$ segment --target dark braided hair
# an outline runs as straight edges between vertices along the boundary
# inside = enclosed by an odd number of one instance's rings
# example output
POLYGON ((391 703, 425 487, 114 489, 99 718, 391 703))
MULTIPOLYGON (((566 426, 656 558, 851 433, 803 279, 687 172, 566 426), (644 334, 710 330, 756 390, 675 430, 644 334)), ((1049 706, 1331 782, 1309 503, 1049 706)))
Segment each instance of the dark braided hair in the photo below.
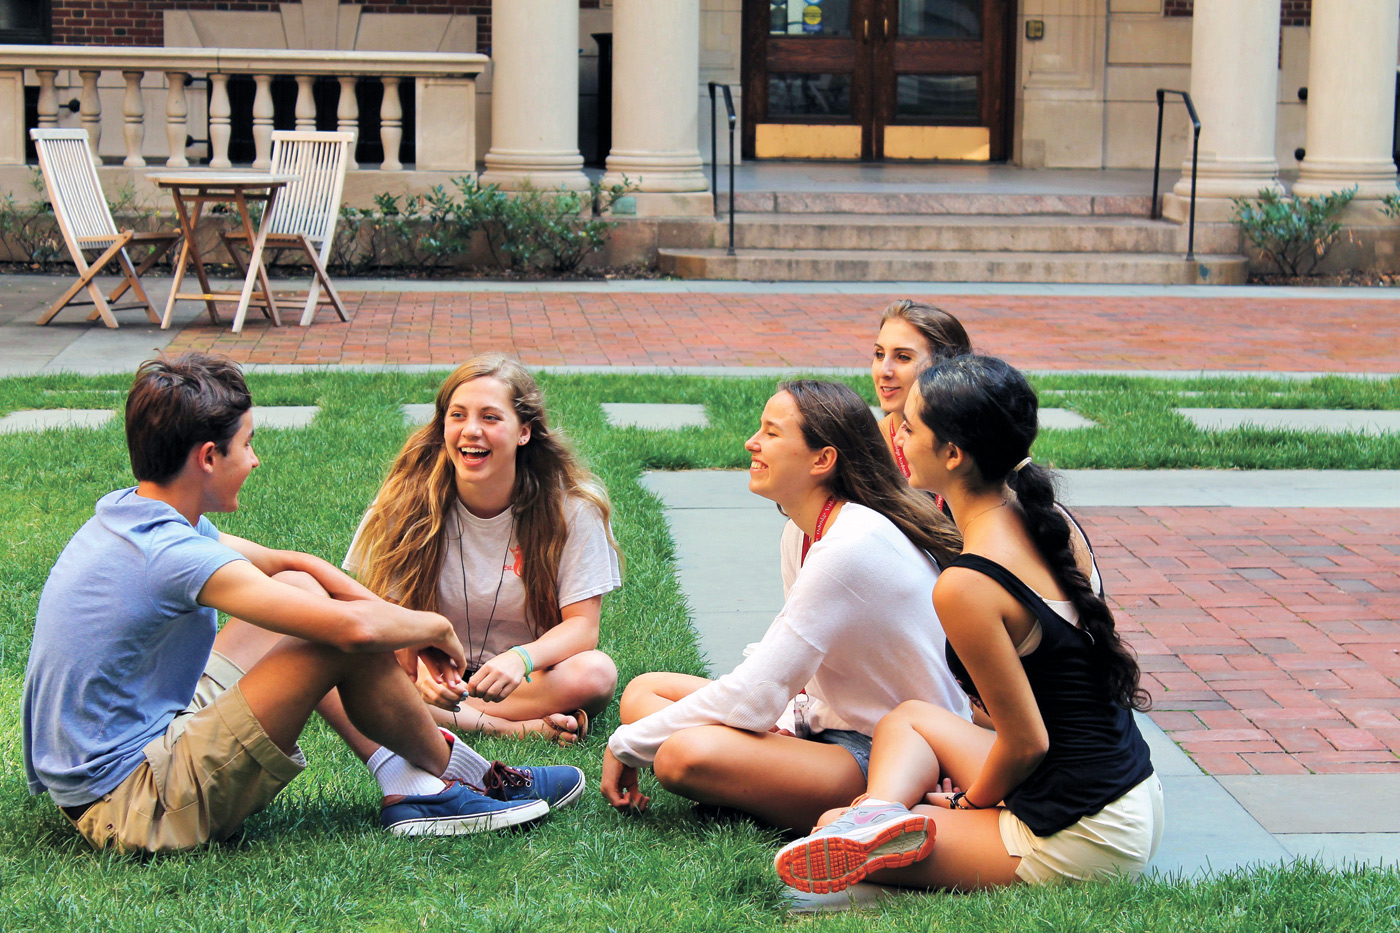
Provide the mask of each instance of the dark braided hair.
POLYGON ((1037 433, 1038 399, 1021 372, 996 357, 964 355, 935 363, 920 375, 921 418, 938 440, 953 443, 971 456, 979 476, 987 486, 1007 485, 1015 494, 1014 504, 1039 554, 1077 612, 1081 628, 1091 637, 1111 699, 1123 708, 1149 709, 1150 697, 1140 684, 1140 671, 1134 655, 1118 634, 1109 607, 1091 588, 1073 555, 1070 521, 1056 503, 1053 474, 1033 462, 1016 469, 1027 457, 1037 433))

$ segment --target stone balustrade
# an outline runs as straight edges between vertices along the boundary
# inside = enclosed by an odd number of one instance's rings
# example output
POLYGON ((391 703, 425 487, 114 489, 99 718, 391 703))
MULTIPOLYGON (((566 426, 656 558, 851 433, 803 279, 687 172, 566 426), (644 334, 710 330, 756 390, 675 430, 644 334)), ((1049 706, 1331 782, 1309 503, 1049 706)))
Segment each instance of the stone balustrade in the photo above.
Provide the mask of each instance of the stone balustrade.
POLYGON ((124 166, 138 168, 148 165, 144 149, 148 132, 164 132, 168 154, 163 164, 174 169, 188 166, 186 143, 192 111, 186 79, 206 76, 210 85, 207 125, 210 168, 229 168, 229 142, 232 132, 228 86, 231 75, 251 75, 256 86, 251 118, 256 170, 269 168, 274 115, 272 85, 275 76, 292 75, 298 84, 295 112, 297 129, 315 129, 318 114, 312 90, 316 77, 333 76, 340 86, 335 119, 340 130, 356 130, 360 116, 354 87, 358 81, 377 80, 383 87, 380 121, 384 171, 402 170, 402 91, 417 94, 416 167, 420 170, 475 171, 475 80, 490 60, 484 55, 455 53, 332 51, 0 45, 0 166, 25 163, 24 84, 38 85, 38 126, 59 126, 58 74, 77 72, 78 123, 88 131, 93 152, 98 152, 103 130, 102 99, 98 86, 104 72, 120 73, 125 88, 121 102, 124 166), (164 75, 164 108, 148 108, 143 81, 152 73, 164 75))

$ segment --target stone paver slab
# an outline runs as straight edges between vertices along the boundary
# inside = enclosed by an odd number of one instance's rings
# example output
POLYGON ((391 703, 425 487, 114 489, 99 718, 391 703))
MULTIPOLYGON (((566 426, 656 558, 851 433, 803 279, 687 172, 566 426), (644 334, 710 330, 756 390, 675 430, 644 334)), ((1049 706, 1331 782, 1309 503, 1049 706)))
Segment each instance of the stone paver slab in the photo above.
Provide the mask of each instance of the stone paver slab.
POLYGON ((1215 432, 1248 428, 1285 431, 1339 433, 1387 434, 1400 432, 1400 411, 1371 410, 1219 408, 1176 408, 1176 413, 1186 418, 1201 430, 1215 432))
POLYGON ((1070 430, 1097 427, 1097 423, 1069 409, 1051 407, 1049 408, 1040 408, 1038 414, 1039 429, 1049 429, 1070 430))
POLYGON ((602 403, 601 407, 609 423, 616 428, 634 427, 646 430, 673 430, 690 427, 709 427, 709 422, 702 404, 668 403, 602 403))
POLYGON ((1251 471, 1228 470, 1060 470, 1063 501, 1072 506, 1153 507, 1249 507, 1280 508, 1300 506, 1339 508, 1400 507, 1400 471, 1292 470, 1251 471))
POLYGON ((255 406, 252 410, 255 429, 294 429, 307 427, 312 423, 319 411, 319 406, 255 406))
POLYGON ((407 423, 417 426, 425 424, 433 418, 435 413, 435 403, 409 403, 399 406, 407 423))
POLYGON ((1376 867, 1400 865, 1400 833, 1319 833, 1315 834, 1282 834, 1275 837, 1295 857, 1315 859, 1328 868, 1344 868, 1361 864, 1376 867))
POLYGON ((65 409, 24 410, 14 411, 0 419, 0 434, 26 433, 54 429, 92 429, 99 428, 109 422, 117 413, 109 409, 65 409))
POLYGON ((1302 834, 1341 832, 1346 833, 1400 833, 1400 775, 1374 774, 1327 774, 1323 775, 1249 776, 1220 776, 1220 783, 1271 833, 1302 834))

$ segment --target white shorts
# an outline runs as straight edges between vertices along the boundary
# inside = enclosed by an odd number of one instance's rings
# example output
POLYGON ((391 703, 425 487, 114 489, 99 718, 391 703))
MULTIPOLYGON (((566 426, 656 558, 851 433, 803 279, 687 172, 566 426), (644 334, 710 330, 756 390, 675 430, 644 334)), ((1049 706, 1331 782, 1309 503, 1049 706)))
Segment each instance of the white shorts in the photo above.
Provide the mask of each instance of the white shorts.
POLYGON ((1164 806, 1162 785, 1154 773, 1104 808, 1049 836, 1038 836, 1007 808, 1002 810, 999 817, 999 829, 1008 854, 1022 858, 1016 873, 1025 883, 1040 884, 1069 879, 1077 880, 1104 879, 1118 876, 1135 877, 1143 871, 1159 847, 1164 823, 1164 806))

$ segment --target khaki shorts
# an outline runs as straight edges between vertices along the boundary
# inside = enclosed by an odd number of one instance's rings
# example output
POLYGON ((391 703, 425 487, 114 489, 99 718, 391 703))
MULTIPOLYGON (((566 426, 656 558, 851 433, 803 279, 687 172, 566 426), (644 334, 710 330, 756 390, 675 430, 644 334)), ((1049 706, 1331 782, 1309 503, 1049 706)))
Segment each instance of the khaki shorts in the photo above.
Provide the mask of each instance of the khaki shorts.
POLYGON ((1155 773, 1097 813, 1082 818, 1074 824, 1047 837, 1036 836, 1023 821, 1004 808, 999 815, 999 829, 1008 854, 1022 858, 1016 873, 1026 883, 1039 884, 1068 879, 1081 880, 1136 876, 1144 870, 1160 843, 1164 822, 1163 790, 1155 773))
POLYGON ((151 741, 144 749, 145 759, 121 784, 86 809, 74 822, 80 833, 97 849, 112 847, 124 851, 156 852, 186 849, 227 838, 251 815, 264 808, 307 764, 298 747, 290 758, 269 738, 247 704, 237 682, 244 672, 227 658, 213 652, 189 706, 175 717, 164 734, 151 741))

